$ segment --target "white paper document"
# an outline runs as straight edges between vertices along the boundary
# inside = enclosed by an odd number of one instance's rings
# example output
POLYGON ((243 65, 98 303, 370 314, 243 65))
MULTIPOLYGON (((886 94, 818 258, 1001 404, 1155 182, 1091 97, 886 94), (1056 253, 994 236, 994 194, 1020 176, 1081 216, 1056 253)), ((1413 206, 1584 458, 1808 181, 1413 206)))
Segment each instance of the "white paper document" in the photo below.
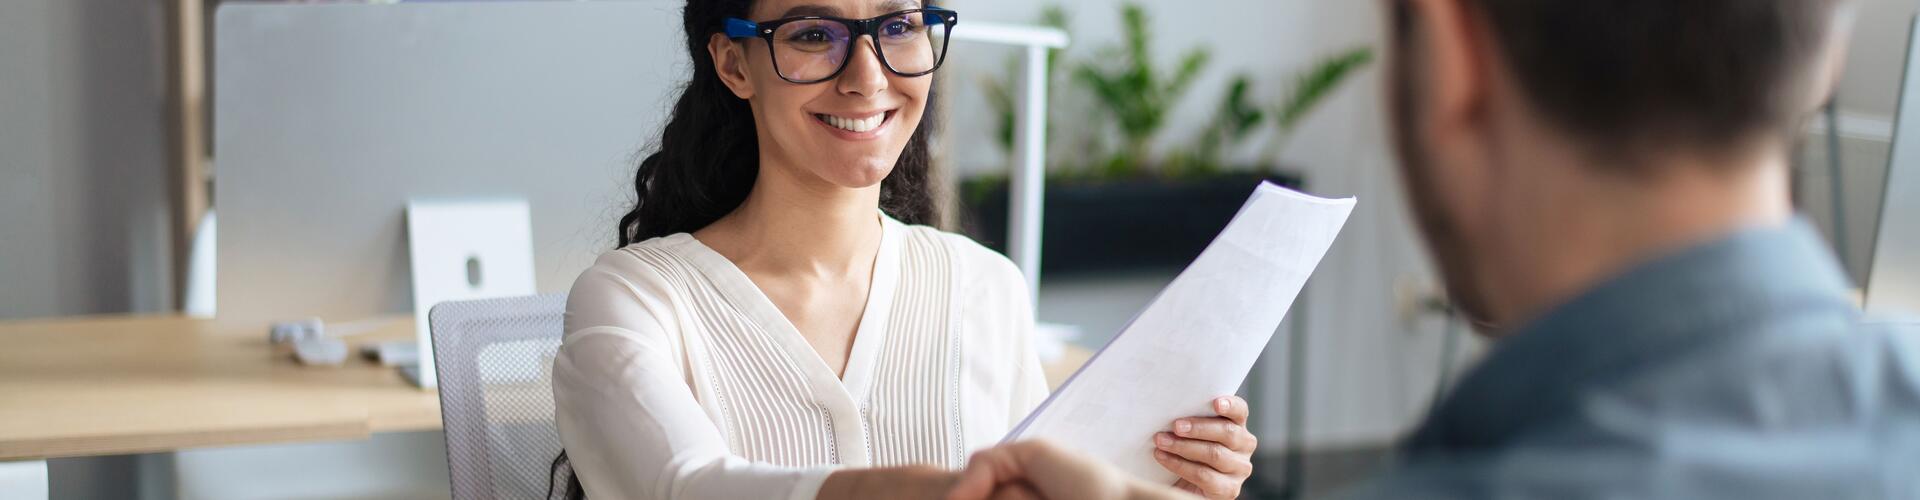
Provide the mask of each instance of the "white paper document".
POLYGON ((1096 457, 1142 479, 1170 485, 1177 478, 1153 460, 1151 438, 1179 417, 1214 415, 1209 406, 1213 397, 1232 394, 1237 390, 1355 207, 1355 199, 1322 199, 1264 182, 1211 244, 1132 321, 1008 435, 1006 441, 1044 437, 1096 457))

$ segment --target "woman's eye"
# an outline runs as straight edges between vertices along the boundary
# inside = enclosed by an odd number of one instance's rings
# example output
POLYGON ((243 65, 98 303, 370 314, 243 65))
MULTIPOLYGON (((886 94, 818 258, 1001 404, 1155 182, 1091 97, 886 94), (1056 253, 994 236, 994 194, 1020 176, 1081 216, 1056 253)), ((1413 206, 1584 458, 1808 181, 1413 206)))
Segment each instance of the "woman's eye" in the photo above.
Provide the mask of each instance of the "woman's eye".
POLYGON ((895 21, 887 23, 883 28, 883 33, 888 36, 899 37, 910 35, 916 31, 916 27, 911 23, 904 21, 895 21))
POLYGON ((830 41, 830 35, 824 31, 815 29, 815 30, 802 31, 791 36, 788 40, 796 42, 803 42, 822 43, 830 41))

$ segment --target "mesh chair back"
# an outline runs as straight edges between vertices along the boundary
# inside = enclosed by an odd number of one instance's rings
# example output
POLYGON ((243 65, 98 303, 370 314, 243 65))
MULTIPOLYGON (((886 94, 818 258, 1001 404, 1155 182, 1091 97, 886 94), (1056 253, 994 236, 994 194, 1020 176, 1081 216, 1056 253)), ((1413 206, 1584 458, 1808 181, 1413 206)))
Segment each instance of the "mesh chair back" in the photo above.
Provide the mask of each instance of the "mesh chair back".
POLYGON ((428 312, 454 498, 460 500, 520 499, 541 498, 548 494, 550 466, 562 447, 554 423, 554 404, 551 389, 552 364, 563 335, 564 294, 545 295, 439 303, 428 312))

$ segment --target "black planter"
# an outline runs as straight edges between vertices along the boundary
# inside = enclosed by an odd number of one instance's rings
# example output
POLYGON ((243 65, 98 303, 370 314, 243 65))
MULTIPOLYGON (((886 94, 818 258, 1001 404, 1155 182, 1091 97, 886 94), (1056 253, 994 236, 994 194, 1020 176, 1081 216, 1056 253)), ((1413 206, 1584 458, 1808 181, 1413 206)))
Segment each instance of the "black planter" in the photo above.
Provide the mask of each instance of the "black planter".
MULTIPOLYGON (((1283 174, 1267 177, 1249 173, 1177 179, 1048 182, 1045 194, 1041 270, 1048 275, 1064 275, 1143 270, 1178 270, 1189 264, 1226 225, 1262 179, 1296 189, 1302 184, 1298 175, 1283 174)), ((1005 179, 969 181, 961 192, 966 193, 961 226, 970 237, 991 248, 1004 252, 1007 238, 1009 189, 1005 179)))

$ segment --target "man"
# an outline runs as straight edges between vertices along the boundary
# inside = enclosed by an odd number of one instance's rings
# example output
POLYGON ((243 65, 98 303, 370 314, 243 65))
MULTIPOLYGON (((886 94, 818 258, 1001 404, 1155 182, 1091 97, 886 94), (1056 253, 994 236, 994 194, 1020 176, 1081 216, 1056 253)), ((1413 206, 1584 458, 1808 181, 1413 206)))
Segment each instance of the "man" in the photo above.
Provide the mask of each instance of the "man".
MULTIPOLYGON (((1394 61, 1390 79, 1394 129, 1405 185, 1421 229, 1454 302, 1498 345, 1407 439, 1402 460, 1349 495, 1368 498, 1920 498, 1920 333, 1866 321, 1852 302, 1846 277, 1815 231, 1792 213, 1788 182, 1791 144, 1804 119, 1831 92, 1853 11, 1845 0, 1389 0, 1394 61)), ((954 496, 982 495, 998 486, 1002 493, 1081 498, 1166 498, 1177 494, 1120 479, 1104 467, 1045 444, 1027 443, 980 453, 954 496)))

